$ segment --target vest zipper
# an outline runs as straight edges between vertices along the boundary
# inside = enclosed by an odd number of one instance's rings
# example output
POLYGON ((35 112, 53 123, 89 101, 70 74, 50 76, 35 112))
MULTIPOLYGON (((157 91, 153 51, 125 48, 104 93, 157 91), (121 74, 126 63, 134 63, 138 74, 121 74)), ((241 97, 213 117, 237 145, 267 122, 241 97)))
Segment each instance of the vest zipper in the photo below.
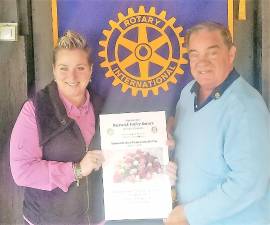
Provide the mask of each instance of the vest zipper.
MULTIPOLYGON (((86 188, 87 186, 86 190, 87 202, 87 216, 88 224, 90 225, 90 220, 88 212, 89 210, 89 200, 90 202, 89 196, 89 192, 88 185, 89 187, 88 179, 88 175, 86 178, 86 188)), ((87 154, 89 147, 88 145, 84 146, 87 148, 85 150, 87 154)))

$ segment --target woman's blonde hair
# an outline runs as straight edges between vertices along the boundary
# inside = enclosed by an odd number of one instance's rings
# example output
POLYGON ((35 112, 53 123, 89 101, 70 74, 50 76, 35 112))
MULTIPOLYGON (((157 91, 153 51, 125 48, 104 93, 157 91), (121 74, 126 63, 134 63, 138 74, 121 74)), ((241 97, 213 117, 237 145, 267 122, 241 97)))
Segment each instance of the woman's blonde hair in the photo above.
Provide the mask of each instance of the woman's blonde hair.
POLYGON ((57 52, 62 49, 71 49, 69 50, 76 49, 80 49, 86 52, 88 56, 88 60, 90 65, 92 64, 91 55, 90 56, 91 50, 88 45, 86 39, 81 35, 80 34, 70 30, 66 31, 63 36, 59 38, 58 42, 53 52, 53 64, 55 64, 57 52))

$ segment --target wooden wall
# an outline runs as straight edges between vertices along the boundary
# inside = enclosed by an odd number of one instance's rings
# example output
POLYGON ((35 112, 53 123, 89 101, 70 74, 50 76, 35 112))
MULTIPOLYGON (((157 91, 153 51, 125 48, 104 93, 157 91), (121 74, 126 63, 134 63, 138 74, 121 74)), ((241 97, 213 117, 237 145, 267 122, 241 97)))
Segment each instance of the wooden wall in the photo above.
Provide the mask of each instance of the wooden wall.
POLYGON ((19 26, 19 37, 17 42, 0 42, 0 225, 9 225, 23 224, 22 213, 23 188, 17 187, 14 182, 11 175, 9 163, 9 147, 8 147, 11 130, 14 124, 23 103, 27 98, 28 94, 34 90, 40 89, 52 79, 52 68, 51 64, 53 43, 52 38, 51 11, 51 0, 0 0, 0 22, 18 22, 19 26))
POLYGON ((256 69, 253 64, 255 57, 255 53, 253 49, 253 45, 255 36, 254 27, 254 12, 255 2, 250 0, 246 2, 246 10, 247 16, 246 20, 238 20, 238 7, 237 1, 235 1, 234 14, 234 42, 236 46, 237 50, 235 62, 235 66, 237 70, 251 85, 256 86, 256 79, 258 79, 254 75, 256 69))
POLYGON ((258 0, 259 4, 259 25, 261 22, 262 26, 261 34, 262 36, 261 43, 261 47, 262 51, 261 52, 262 62, 261 66, 262 86, 262 93, 265 100, 268 105, 269 110, 270 108, 270 24, 270 13, 269 15, 270 8, 270 1, 268 0, 262 0, 260 1, 258 0))
POLYGON ((52 27, 51 4, 51 0, 32 0, 32 9, 33 31, 34 58, 35 70, 35 84, 36 90, 43 88, 47 84, 53 79, 52 72, 52 54, 53 44, 52 27))
MULTIPOLYGON (((0 42, 0 225, 9 224, 22 224, 21 220, 22 190, 15 185, 11 177, 9 162, 9 151, 7 146, 11 129, 14 123, 22 104, 25 100, 27 96, 27 72, 25 48, 25 38, 21 35, 17 42, 0 42)), ((0 0, 0 22, 18 22, 17 7, 17 0, 0 0)))

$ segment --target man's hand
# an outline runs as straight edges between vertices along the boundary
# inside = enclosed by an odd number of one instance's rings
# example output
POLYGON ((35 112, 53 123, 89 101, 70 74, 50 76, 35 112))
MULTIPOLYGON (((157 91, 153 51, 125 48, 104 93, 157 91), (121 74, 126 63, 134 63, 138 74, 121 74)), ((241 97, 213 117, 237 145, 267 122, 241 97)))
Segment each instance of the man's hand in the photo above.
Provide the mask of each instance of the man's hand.
POLYGON ((167 133, 167 142, 168 150, 171 151, 169 150, 174 150, 175 146, 175 141, 172 135, 173 134, 167 133))
POLYGON ((172 210, 167 219, 164 219, 164 225, 189 225, 188 221, 187 220, 185 215, 184 208, 180 205, 177 206, 172 210))
POLYGON ((169 150, 173 150, 175 147, 175 142, 173 136, 175 121, 174 117, 169 117, 167 121, 167 142, 168 148, 169 150))
POLYGON ((177 166, 175 162, 170 161, 167 166, 166 169, 166 171, 170 179, 171 184, 172 186, 175 185, 177 177, 177 166))

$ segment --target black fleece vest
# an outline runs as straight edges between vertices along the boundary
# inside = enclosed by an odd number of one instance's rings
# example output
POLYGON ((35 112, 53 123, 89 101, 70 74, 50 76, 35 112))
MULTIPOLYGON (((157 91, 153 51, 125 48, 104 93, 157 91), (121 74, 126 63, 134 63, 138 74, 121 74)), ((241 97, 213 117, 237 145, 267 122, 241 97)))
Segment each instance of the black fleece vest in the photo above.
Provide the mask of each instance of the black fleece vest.
MULTIPOLYGON (((78 187, 74 181, 70 186, 67 193, 59 188, 49 191, 31 188, 25 188, 23 212, 26 218, 36 225, 48 225, 59 224, 63 225, 82 224, 89 224, 90 219, 94 222, 98 222, 103 219, 102 194, 102 188, 101 171, 92 174, 88 177, 81 180, 78 187)), ((43 152, 43 160, 63 162, 79 162, 83 157, 87 148, 80 130, 78 126, 74 120, 68 117, 64 106, 59 96, 56 83, 52 82, 42 90, 38 92, 33 101, 35 107, 35 111, 39 137, 39 142, 43 152)), ((90 97, 93 99, 93 92, 90 97)), ((103 105, 98 101, 99 106, 103 105)))

